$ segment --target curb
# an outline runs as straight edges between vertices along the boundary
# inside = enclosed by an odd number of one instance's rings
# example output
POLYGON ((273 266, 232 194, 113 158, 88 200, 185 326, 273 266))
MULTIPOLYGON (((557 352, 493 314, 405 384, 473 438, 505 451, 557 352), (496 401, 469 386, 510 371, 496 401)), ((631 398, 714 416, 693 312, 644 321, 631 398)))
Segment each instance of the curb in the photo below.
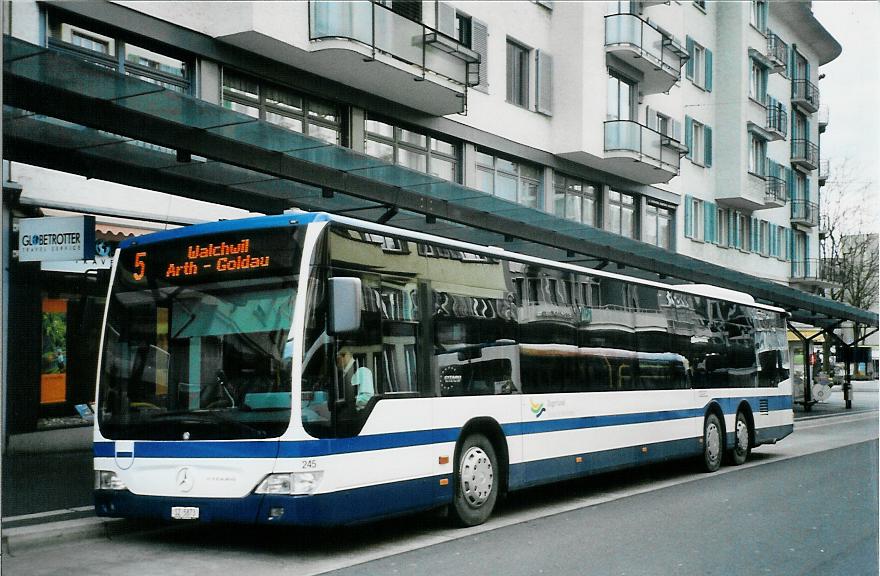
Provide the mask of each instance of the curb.
POLYGON ((113 537, 138 532, 147 532, 162 528, 161 524, 140 522, 117 518, 106 518, 90 517, 25 526, 3 530, 2 541, 3 554, 13 555, 36 547, 61 545, 75 541, 100 538, 112 539, 113 537))

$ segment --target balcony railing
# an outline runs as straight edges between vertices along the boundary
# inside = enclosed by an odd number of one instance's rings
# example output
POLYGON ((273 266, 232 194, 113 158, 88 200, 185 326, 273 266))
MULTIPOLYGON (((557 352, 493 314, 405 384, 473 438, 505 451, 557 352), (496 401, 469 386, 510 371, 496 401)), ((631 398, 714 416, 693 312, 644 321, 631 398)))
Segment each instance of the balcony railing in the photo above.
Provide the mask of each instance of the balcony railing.
POLYGON ((829 176, 830 168, 830 160, 820 160, 819 168, 818 173, 818 179, 820 184, 824 184, 827 180, 829 176))
POLYGON ((680 166, 680 153, 677 147, 670 145, 674 142, 670 137, 636 122, 628 120, 614 120, 604 122, 604 147, 606 152, 624 152, 636 154, 642 160, 647 159, 658 163, 662 169, 678 174, 680 166))
POLYGON ((820 95, 818 87, 806 79, 792 79, 792 92, 791 99, 793 104, 799 105, 810 112, 815 112, 819 109, 820 95))
POLYGON ((309 23, 310 40, 342 38, 362 43, 372 50, 373 57, 378 53, 388 54, 396 59, 419 68, 424 78, 425 72, 434 73, 458 84, 472 86, 479 83, 478 63, 480 59, 477 53, 460 44, 457 40, 430 27, 394 12, 385 5, 370 1, 347 2, 320 0, 310 0, 309 23))
POLYGON ((787 181, 774 175, 765 176, 765 204, 771 204, 778 207, 783 205, 788 201, 787 181))
POLYGON ((793 223, 800 224, 805 226, 814 227, 818 225, 819 217, 819 208, 816 203, 803 200, 791 200, 791 220, 793 223))
POLYGON ((791 277, 792 281, 819 283, 824 284, 842 284, 843 276, 838 266, 830 259, 806 259, 804 260, 793 260, 791 263, 791 277))
POLYGON ((784 42, 775 34, 768 31, 767 35, 768 49, 767 57, 774 66, 774 71, 779 71, 785 69, 788 53, 788 45, 784 42))
POLYGON ((788 115, 782 104, 778 103, 767 107, 767 130, 775 133, 779 135, 783 138, 787 137, 788 125, 788 115))
POLYGON ((791 162, 802 166, 811 170, 816 170, 819 166, 819 147, 808 140, 802 139, 793 139, 791 142, 791 162))
POLYGON ((827 104, 819 106, 818 115, 818 124, 820 132, 824 131, 827 126, 829 122, 830 116, 830 109, 827 104))
POLYGON ((645 60, 646 66, 641 66, 635 61, 629 62, 640 69, 645 68, 644 73, 661 72, 667 77, 657 80, 657 91, 665 91, 680 79, 682 66, 688 59, 687 51, 675 40, 635 14, 622 13, 605 16, 605 46, 612 49, 619 48, 634 51, 645 60))

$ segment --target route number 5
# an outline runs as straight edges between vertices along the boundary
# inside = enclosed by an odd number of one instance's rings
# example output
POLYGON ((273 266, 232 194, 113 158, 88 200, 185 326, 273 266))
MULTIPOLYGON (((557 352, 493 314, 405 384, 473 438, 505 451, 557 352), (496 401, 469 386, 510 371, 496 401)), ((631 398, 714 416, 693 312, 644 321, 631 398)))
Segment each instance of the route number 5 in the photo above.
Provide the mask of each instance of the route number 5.
POLYGON ((139 281, 143 279, 145 275, 145 270, 146 266, 142 258, 148 254, 145 252, 139 252, 135 254, 134 263, 134 267, 137 271, 133 273, 133 278, 135 281, 139 281))

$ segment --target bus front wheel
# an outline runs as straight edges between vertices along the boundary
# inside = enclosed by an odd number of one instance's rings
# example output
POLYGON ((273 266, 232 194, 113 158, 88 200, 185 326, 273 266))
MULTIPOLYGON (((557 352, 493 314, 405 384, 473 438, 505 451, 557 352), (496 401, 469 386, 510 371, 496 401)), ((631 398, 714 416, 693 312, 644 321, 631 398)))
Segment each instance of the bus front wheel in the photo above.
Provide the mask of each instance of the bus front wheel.
POLYGON ((709 414, 704 421, 703 448, 703 464, 707 472, 716 472, 720 467, 722 458, 723 446, 723 438, 721 425, 718 417, 714 414, 709 414))
POLYGON ((467 437, 461 445, 455 476, 455 493, 453 497, 452 511, 456 521, 463 526, 473 526, 481 524, 487 520, 491 514, 497 499, 500 475, 495 451, 490 441, 482 434, 474 434, 467 437))

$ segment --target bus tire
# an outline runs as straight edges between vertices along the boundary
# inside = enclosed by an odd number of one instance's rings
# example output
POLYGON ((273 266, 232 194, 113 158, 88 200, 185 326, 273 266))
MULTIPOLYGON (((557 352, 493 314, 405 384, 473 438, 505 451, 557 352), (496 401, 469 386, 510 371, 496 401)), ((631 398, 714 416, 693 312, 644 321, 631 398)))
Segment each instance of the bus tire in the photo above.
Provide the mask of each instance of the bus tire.
POLYGON ((495 451, 491 442, 481 434, 472 434, 462 442, 455 472, 455 490, 451 510, 457 523, 463 526, 474 526, 484 523, 492 513, 499 491, 500 472, 495 451))
POLYGON ((746 416, 741 411, 737 413, 735 424, 735 429, 734 444, 729 452, 731 465, 741 465, 746 462, 750 453, 751 445, 751 430, 746 416))
POLYGON ((711 473, 716 471, 720 468, 723 452, 723 434, 720 421, 715 414, 711 413, 706 416, 704 422, 703 445, 703 464, 706 471, 711 473))

